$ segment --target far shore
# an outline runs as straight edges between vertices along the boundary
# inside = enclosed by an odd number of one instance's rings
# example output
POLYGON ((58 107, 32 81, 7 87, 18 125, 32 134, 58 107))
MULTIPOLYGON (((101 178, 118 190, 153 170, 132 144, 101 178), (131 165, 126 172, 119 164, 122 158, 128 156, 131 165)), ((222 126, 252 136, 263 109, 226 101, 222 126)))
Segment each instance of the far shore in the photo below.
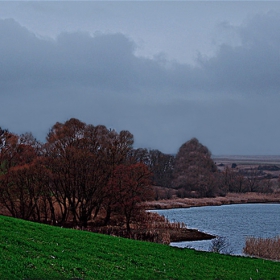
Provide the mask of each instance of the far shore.
POLYGON ((145 202, 144 205, 147 210, 163 209, 184 208, 196 207, 207 206, 217 206, 233 204, 258 203, 280 203, 280 193, 265 194, 259 193, 228 193, 225 197, 203 198, 175 198, 145 202))

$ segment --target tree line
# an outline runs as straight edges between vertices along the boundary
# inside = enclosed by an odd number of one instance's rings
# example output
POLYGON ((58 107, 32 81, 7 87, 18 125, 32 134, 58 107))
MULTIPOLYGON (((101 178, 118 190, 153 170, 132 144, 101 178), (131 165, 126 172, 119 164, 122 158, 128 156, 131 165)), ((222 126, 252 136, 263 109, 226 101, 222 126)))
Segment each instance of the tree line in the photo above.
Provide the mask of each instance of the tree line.
POLYGON ((211 156, 211 153, 206 146, 203 146, 195 137, 182 145, 175 157, 172 178, 171 188, 175 189, 178 197, 207 197, 224 196, 229 192, 243 193, 248 192, 270 193, 273 192, 273 186, 271 178, 261 178, 259 175, 260 171, 256 168, 252 168, 249 170, 241 170, 237 168, 232 168, 228 166, 224 167, 223 171, 220 171, 211 156))
POLYGON ((211 157, 210 151, 195 138, 188 141, 182 145, 176 155, 168 155, 157 150, 137 149, 133 148, 134 138, 130 132, 125 130, 118 133, 102 125, 94 126, 73 118, 63 123, 57 122, 50 130, 44 143, 37 141, 30 132, 19 136, 4 129, 0 129, 0 204, 14 217, 59 225, 63 225, 71 220, 73 224, 83 227, 87 227, 89 221, 96 219, 102 213, 102 225, 108 225, 112 220, 112 215, 124 221, 127 230, 129 231, 131 222, 137 220, 143 213, 140 202, 156 198, 153 185, 172 189, 178 197, 210 197, 218 195, 224 195, 228 192, 260 191, 252 176, 246 177, 227 168, 223 172, 219 172, 211 157))
POLYGON ((112 214, 117 214, 125 220, 128 231, 131 222, 141 209, 138 206, 139 202, 153 197, 151 185, 151 172, 145 164, 137 159, 137 151, 133 149, 133 135, 127 131, 116 132, 101 125, 95 126, 86 124, 76 119, 71 119, 63 123, 56 123, 50 130, 44 144, 40 143, 29 133, 19 136, 1 128, 0 135, 0 202, 12 216, 25 219, 62 225, 71 219, 74 225, 86 227, 89 220, 94 219, 101 210, 106 213, 103 223, 108 225, 112 214))

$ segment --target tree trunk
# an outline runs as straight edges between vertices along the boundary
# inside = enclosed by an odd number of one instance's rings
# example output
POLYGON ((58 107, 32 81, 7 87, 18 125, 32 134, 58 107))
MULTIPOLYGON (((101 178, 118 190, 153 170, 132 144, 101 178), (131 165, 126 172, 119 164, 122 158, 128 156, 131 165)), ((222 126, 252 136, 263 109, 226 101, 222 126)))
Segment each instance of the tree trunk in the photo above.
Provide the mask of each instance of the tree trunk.
POLYGON ((109 205, 106 212, 106 216, 104 220, 104 224, 105 226, 108 225, 109 221, 110 221, 111 213, 111 208, 109 205))

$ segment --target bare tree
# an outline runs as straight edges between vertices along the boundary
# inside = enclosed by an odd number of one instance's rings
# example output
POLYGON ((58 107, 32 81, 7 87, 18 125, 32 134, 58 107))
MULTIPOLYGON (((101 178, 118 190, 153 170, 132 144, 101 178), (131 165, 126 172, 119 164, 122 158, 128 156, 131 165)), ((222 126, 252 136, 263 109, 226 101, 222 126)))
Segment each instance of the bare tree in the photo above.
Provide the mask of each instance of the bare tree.
POLYGON ((151 186, 151 173, 148 169, 147 166, 142 163, 137 163, 132 165, 120 165, 116 168, 112 177, 108 184, 108 190, 107 192, 111 194, 111 200, 110 200, 113 211, 123 216, 124 215, 127 232, 130 232, 130 225, 133 218, 137 218, 138 213, 141 209, 139 202, 147 200, 153 198, 153 192, 151 186))
POLYGON ((232 252, 230 245, 228 241, 225 237, 221 237, 219 236, 214 239, 213 239, 209 248, 209 251, 214 253, 231 254, 232 252))
POLYGON ((127 155, 132 148, 134 139, 132 134, 127 131, 122 131, 118 133, 101 125, 98 126, 88 125, 76 119, 71 119, 64 123, 56 123, 52 128, 48 136, 46 148, 47 156, 50 161, 49 166, 52 172, 53 176, 52 192, 61 208, 61 223, 65 222, 70 212, 74 223, 86 228, 89 220, 96 217, 102 207, 107 210, 107 218, 109 221, 111 209, 108 196, 105 190, 109 180, 117 166, 127 161, 127 155))

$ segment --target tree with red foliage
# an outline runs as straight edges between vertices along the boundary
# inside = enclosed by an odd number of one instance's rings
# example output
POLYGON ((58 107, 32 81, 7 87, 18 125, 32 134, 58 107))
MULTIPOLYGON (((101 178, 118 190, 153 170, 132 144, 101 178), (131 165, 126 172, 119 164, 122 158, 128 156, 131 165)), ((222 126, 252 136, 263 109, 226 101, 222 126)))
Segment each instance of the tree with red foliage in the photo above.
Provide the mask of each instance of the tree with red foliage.
POLYGON ((63 123, 56 123, 52 128, 47 138, 46 150, 49 161, 49 167, 52 172, 53 186, 52 192, 62 211, 61 223, 65 222, 70 211, 74 223, 86 228, 89 219, 96 217, 102 205, 109 213, 111 207, 107 208, 104 202, 104 197, 108 198, 105 189, 116 165, 126 162, 128 151, 132 148, 133 140, 133 135, 127 131, 122 131, 118 134, 113 130, 109 130, 104 126, 100 125, 98 126, 88 125, 76 119, 71 119, 63 123))
POLYGON ((19 136, 6 131, 1 137, 1 142, 0 159, 1 163, 0 182, 0 201, 8 210, 12 216, 27 219, 39 219, 39 217, 35 218, 35 211, 38 205, 37 203, 40 197, 43 186, 43 178, 46 174, 41 166, 37 162, 40 144, 30 133, 19 136))
POLYGON ((57 220, 59 224, 64 224, 67 220, 70 212, 72 216, 74 224, 78 223, 81 219, 89 220, 84 216, 90 216, 92 210, 95 205, 88 205, 90 200, 95 199, 94 193, 96 189, 92 181, 96 169, 94 167, 94 158, 91 153, 88 144, 85 140, 85 136, 86 124, 76 119, 71 119, 63 123, 56 123, 51 129, 47 137, 46 150, 46 154, 48 161, 48 167, 52 174, 52 182, 50 190, 60 208, 60 215, 57 215, 57 220), (90 209, 86 209, 86 204, 90 209))
POLYGON ((11 133, 5 130, 0 137, 0 160, 1 168, 0 173, 6 173, 9 168, 14 166, 23 165, 32 162, 38 155, 41 148, 41 144, 35 139, 31 133, 23 134, 19 136, 15 134, 11 133))
POLYGON ((43 193, 46 185, 48 181, 48 171, 41 165, 35 161, 28 164, 11 167, 9 171, 4 175, 0 176, 1 196, 1 201, 6 207, 9 211, 13 217, 22 218, 22 219, 40 221, 41 219, 40 200, 43 193))
POLYGON ((18 135, 13 134, 6 130, 1 132, 0 149, 0 165, 1 171, 0 169, 0 174, 5 174, 11 166, 14 166, 18 164, 18 158, 20 155, 17 151, 17 150, 19 146, 19 139, 18 135))
POLYGON ((113 199, 111 200, 114 211, 121 215, 125 217, 126 229, 129 233, 131 229, 130 226, 132 220, 139 212, 140 208, 139 203, 142 201, 148 200, 153 197, 153 193, 151 185, 151 173, 145 164, 141 163, 129 165, 120 165, 115 168, 113 175, 108 184, 108 191, 113 199))
POLYGON ((152 197, 150 185, 150 172, 144 163, 131 164, 130 154, 134 140, 132 134, 128 131, 122 131, 118 133, 101 125, 97 126, 88 125, 76 119, 71 119, 63 123, 56 123, 51 129, 47 137, 47 143, 42 145, 29 133, 19 136, 3 130, 0 131, 0 159, 1 163, 0 178, 0 199, 13 216, 33 220, 62 224, 70 221, 75 225, 86 227, 89 220, 97 216, 101 208, 107 212, 105 221, 110 219, 110 215, 113 210, 125 218, 128 232, 130 228, 130 222, 139 209, 138 202, 152 197))

